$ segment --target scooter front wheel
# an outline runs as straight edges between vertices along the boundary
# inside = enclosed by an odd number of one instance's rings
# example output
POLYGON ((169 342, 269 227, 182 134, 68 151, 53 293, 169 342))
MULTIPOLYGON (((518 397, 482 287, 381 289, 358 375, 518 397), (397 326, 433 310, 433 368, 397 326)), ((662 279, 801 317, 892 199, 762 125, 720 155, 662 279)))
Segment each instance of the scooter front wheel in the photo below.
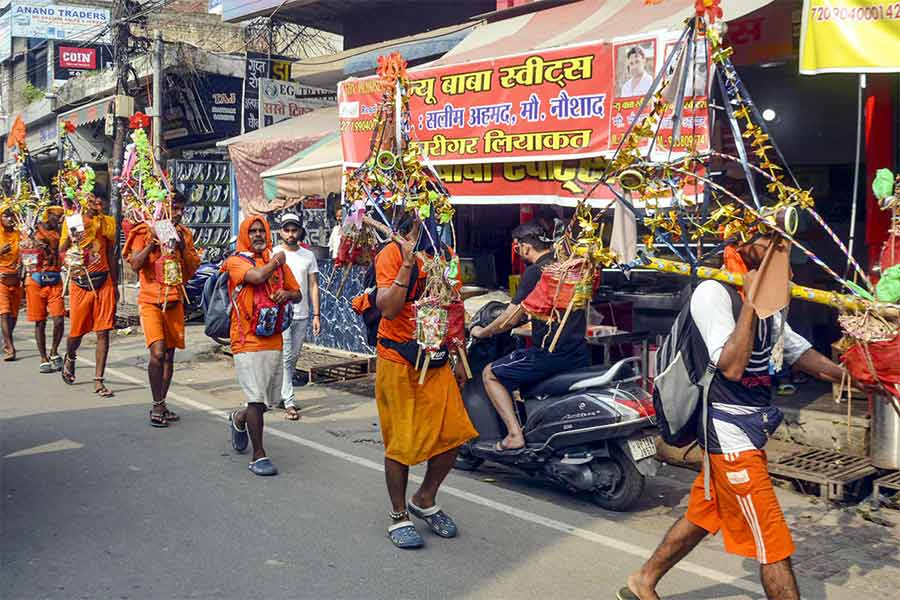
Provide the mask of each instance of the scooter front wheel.
POLYGON ((484 459, 472 455, 471 451, 468 444, 464 444, 459 450, 456 457, 454 467, 457 469, 467 471, 475 471, 483 464, 484 459))
POLYGON ((610 458, 602 460, 591 466, 597 472, 603 472, 609 484, 592 491, 591 496, 594 503, 605 509, 615 511, 624 511, 632 507, 643 491, 645 479, 630 459, 623 454, 616 446, 610 449, 610 458))

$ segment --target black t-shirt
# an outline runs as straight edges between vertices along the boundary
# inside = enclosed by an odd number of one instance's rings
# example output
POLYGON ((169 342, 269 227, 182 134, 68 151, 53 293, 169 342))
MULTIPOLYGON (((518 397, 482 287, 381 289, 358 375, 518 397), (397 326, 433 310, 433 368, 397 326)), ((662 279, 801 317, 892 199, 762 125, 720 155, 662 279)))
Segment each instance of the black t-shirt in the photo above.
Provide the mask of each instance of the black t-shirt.
MULTIPOLYGON (((586 331, 585 311, 583 309, 571 312, 555 348, 555 352, 569 353, 574 352, 582 352, 586 347, 585 335, 586 331)), ((551 251, 526 268, 521 277, 517 292, 511 303, 521 305, 527 297, 537 286, 541 278, 543 268, 554 262, 551 251)), ((551 328, 546 321, 534 318, 532 322, 532 339, 536 347, 549 349, 559 324, 555 322, 551 328)))

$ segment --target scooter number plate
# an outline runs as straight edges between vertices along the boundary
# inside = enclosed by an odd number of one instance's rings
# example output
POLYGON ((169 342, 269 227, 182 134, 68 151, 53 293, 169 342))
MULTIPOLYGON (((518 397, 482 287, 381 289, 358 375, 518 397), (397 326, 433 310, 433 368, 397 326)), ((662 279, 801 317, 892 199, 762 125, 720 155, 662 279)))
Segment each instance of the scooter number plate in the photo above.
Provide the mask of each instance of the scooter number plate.
POLYGON ((628 440, 628 444, 631 454, 635 461, 639 461, 656 455, 656 448, 653 436, 649 436, 639 439, 628 440))

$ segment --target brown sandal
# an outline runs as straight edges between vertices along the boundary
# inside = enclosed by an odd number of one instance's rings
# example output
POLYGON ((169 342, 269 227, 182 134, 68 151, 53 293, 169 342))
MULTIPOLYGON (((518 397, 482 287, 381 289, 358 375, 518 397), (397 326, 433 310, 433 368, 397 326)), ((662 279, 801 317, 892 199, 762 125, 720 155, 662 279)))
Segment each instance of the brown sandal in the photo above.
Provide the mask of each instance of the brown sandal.
POLYGON ((180 416, 174 412, 169 409, 164 400, 163 405, 165 419, 169 422, 176 422, 180 421, 180 416))
POLYGON ((63 362, 63 366, 60 372, 63 380, 66 384, 71 385, 75 384, 75 371, 76 357, 66 353, 63 362))
POLYGON ((111 398, 116 395, 104 385, 104 378, 94 378, 95 386, 95 391, 94 393, 98 395, 103 398, 111 398), (99 388, 95 385, 99 384, 99 388))
POLYGON ((298 421, 300 418, 300 414, 298 410, 294 407, 290 407, 286 409, 285 416, 285 420, 294 421, 298 421))

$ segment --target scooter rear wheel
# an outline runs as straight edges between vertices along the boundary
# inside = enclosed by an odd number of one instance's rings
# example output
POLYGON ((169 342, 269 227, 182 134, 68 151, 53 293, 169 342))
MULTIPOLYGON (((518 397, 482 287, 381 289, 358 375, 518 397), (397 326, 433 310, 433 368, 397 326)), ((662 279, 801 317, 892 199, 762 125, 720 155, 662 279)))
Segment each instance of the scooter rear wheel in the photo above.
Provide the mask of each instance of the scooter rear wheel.
POLYGON ((616 471, 615 475, 617 480, 612 489, 595 489, 591 494, 593 502, 602 508, 614 511, 624 511, 632 507, 640 496, 644 488, 645 478, 637 469, 631 460, 622 453, 617 447, 612 447, 610 453, 610 457, 604 460, 604 468, 612 468, 616 471))
POLYGON ((475 471, 483 464, 484 459, 472 455, 467 445, 463 445, 458 452, 455 461, 454 468, 466 471, 475 471))

